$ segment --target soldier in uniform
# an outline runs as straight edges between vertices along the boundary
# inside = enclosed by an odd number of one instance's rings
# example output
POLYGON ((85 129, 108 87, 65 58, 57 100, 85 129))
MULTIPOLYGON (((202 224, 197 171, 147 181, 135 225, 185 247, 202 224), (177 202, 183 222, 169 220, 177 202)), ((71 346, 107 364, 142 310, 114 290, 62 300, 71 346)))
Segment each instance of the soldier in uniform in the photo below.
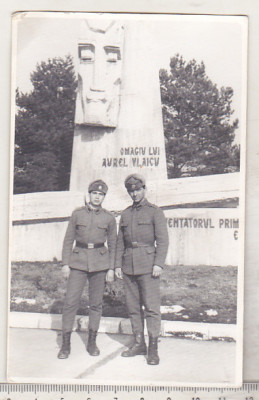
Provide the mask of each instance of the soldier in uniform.
POLYGON ((147 361, 149 365, 155 365, 159 363, 159 359, 157 347, 158 337, 160 333, 161 325, 159 281, 159 277, 163 269, 168 247, 168 235, 166 221, 162 210, 158 207, 148 202, 145 196, 145 180, 140 174, 130 174, 125 181, 125 186, 134 203, 122 212, 117 240, 115 267, 115 274, 117 278, 124 280, 126 302, 135 340, 132 346, 121 354, 124 357, 129 357, 148 354, 147 361), (148 353, 144 337, 144 315, 146 318, 147 327, 149 338, 149 342, 148 353))
POLYGON ((70 339, 74 321, 79 306, 82 293, 87 279, 89 283, 89 301, 90 305, 89 316, 89 328, 87 348, 88 353, 93 356, 98 356, 100 352, 96 344, 96 338, 102 312, 102 305, 105 282, 112 282, 114 279, 114 268, 116 241, 117 235, 116 222, 113 215, 101 206, 108 189, 107 185, 101 180, 96 180, 90 184, 88 189, 90 201, 83 207, 77 209, 72 213, 64 239, 62 253, 63 273, 68 279, 66 296, 63 310, 62 323, 62 346, 58 354, 58 358, 63 359, 68 357, 70 353, 70 339), (104 245, 107 240, 108 248, 104 245))

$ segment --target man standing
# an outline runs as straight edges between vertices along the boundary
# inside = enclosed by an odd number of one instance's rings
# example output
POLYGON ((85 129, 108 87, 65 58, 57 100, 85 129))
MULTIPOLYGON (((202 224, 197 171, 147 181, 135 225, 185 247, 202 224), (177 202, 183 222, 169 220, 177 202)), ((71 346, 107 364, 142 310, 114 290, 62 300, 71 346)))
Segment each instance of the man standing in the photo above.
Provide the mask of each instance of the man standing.
POLYGON ((58 358, 63 359, 68 357, 70 353, 70 339, 74 321, 79 306, 82 293, 87 279, 89 283, 89 301, 90 305, 89 316, 89 330, 87 348, 88 353, 93 356, 98 356, 100 352, 96 344, 96 338, 102 312, 102 307, 103 295, 105 287, 105 281, 110 282, 114 281, 114 264, 117 232, 115 218, 111 213, 102 208, 102 204, 108 189, 107 185, 101 180, 96 180, 90 184, 88 189, 90 201, 85 206, 75 210, 70 219, 63 243, 62 259, 63 263, 63 274, 67 277, 69 275, 62 319, 62 346, 58 354, 58 358), (108 248, 104 245, 107 240, 108 248))
POLYGON ((124 280, 126 302, 135 340, 132 346, 127 350, 122 353, 122 357, 130 357, 138 355, 145 355, 147 351, 144 335, 144 315, 146 318, 147 327, 149 338, 148 356, 147 360, 148 364, 155 365, 159 363, 159 358, 157 348, 158 337, 160 333, 161 323, 160 305, 159 278, 163 268, 168 248, 168 236, 166 220, 162 211, 160 208, 148 202, 145 196, 145 180, 141 175, 133 174, 127 177, 125 181, 125 186, 129 194, 133 201, 133 205, 123 211, 121 217, 116 251, 115 272, 116 277, 124 280), (143 313, 143 305, 145 310, 143 313))

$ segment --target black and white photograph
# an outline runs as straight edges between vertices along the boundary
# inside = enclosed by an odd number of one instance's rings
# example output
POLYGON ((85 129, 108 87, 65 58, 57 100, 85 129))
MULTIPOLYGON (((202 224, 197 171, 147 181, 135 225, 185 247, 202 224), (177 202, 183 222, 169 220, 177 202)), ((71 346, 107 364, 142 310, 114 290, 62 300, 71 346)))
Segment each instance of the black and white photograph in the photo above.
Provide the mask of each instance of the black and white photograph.
POLYGON ((55 12, 17 12, 12 17, 12 120, 10 192, 8 359, 8 382, 69 382, 73 383, 214 386, 241 386, 243 373, 243 323, 246 132, 247 41, 248 21, 246 16, 55 12))

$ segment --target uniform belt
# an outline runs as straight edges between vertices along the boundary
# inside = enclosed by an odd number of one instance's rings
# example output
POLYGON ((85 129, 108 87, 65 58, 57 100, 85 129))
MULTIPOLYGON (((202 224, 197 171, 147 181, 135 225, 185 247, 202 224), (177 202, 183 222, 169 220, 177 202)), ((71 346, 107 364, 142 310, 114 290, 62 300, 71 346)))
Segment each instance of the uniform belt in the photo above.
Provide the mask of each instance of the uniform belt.
POLYGON ((89 249, 98 248, 104 247, 104 243, 83 243, 76 241, 76 247, 89 249))
POLYGON ((137 242, 131 242, 133 243, 128 243, 126 244, 126 248, 132 248, 147 247, 151 247, 149 246, 151 245, 137 242))

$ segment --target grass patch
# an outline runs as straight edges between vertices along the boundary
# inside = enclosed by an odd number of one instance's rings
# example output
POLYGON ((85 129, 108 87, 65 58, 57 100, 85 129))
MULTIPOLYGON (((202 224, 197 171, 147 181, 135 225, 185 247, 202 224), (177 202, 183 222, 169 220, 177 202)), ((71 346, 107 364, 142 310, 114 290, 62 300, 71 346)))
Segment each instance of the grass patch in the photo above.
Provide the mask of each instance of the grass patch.
MULTIPOLYGON (((219 267, 197 266, 177 266, 175 267, 166 267, 163 275, 161 279, 161 305, 167 305, 178 304, 185 308, 181 313, 181 320, 224 323, 236 323, 237 282, 237 267, 219 267), (209 310, 214 310, 218 313, 215 315, 208 315, 209 310), (189 318, 185 319, 182 317, 186 314, 189 318)), ((171 317, 165 313, 163 319, 178 320, 178 315, 174 314, 171 317)))
MULTIPOLYGON (((166 312, 162 314, 162 318, 168 320, 226 323, 236 323, 237 277, 237 267, 181 266, 167 266, 164 270, 161 280, 161 305, 169 307, 176 305, 184 308, 177 312, 166 312)), ((11 279, 11 311, 37 312, 44 313, 62 313, 66 287, 66 283, 61 273, 61 262, 20 262, 12 264, 11 279)), ((103 305, 103 316, 127 317, 123 285, 122 281, 118 281, 106 286, 103 305)), ((88 295, 88 284, 84 289, 78 314, 88 315, 89 304, 88 295)))

